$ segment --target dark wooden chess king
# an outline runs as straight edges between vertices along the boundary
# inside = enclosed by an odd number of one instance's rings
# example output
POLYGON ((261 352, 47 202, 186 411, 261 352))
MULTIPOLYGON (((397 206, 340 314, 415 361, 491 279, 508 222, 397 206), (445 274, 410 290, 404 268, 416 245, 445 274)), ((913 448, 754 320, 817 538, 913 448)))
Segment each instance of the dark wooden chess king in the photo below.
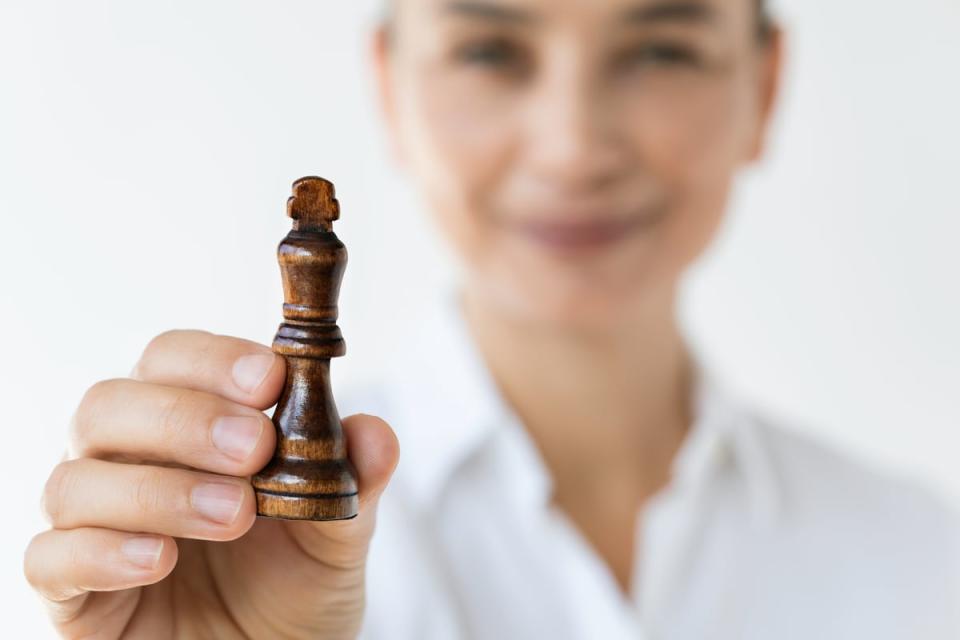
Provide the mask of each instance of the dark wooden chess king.
POLYGON ((355 471, 348 459, 345 440, 330 384, 330 359, 345 354, 345 344, 337 323, 339 290, 347 259, 347 250, 332 230, 332 221, 339 219, 339 204, 335 197, 333 184, 319 177, 305 177, 293 183, 293 195, 288 201, 288 214, 293 220, 293 230, 279 243, 278 252, 284 292, 283 321, 273 342, 273 350, 286 358, 286 381, 273 416, 277 434, 277 445, 273 460, 251 479, 256 493, 259 515, 288 519, 332 520, 356 517, 358 509, 358 488, 355 471))

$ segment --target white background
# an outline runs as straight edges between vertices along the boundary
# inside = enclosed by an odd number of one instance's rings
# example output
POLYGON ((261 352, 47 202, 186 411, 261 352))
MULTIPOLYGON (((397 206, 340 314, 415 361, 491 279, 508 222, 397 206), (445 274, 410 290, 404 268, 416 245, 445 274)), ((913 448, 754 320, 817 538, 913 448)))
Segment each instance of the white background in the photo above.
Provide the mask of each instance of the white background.
MULTIPOLYGON (((283 212, 292 179, 316 173, 335 180, 344 213, 337 230, 351 252, 340 308, 350 354, 334 363, 337 387, 357 381, 376 367, 416 320, 421 299, 452 274, 453 262, 435 237, 419 204, 387 157, 365 64, 365 35, 373 14, 370 1, 200 2, 5 0, 0 5, 0 377, 5 445, 2 609, 7 637, 39 637, 49 632, 39 605, 21 577, 22 553, 31 535, 45 526, 37 507, 42 484, 61 453, 70 414, 85 389, 97 379, 126 375, 149 337, 171 327, 198 327, 269 343, 280 317, 281 294, 274 249, 290 225, 283 212)), ((791 31, 788 80, 769 159, 743 179, 722 237, 691 280, 682 315, 692 337, 711 363, 757 405, 855 454, 920 479, 954 499, 960 496, 960 250, 960 159, 960 3, 956 0, 787 0, 779 12, 791 31)))

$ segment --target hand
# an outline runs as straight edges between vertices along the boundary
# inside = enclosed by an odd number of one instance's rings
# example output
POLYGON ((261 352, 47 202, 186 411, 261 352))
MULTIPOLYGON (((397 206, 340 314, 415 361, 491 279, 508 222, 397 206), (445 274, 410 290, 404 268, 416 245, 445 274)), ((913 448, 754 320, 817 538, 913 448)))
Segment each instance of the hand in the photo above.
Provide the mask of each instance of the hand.
POLYGON ((390 427, 379 418, 361 414, 342 420, 350 455, 360 480, 360 515, 349 521, 317 522, 256 519, 256 500, 249 478, 270 460, 277 439, 270 419, 261 411, 277 402, 285 377, 284 360, 260 344, 198 331, 171 331, 151 340, 130 378, 97 382, 85 395, 74 415, 66 459, 51 472, 42 500, 52 528, 33 537, 24 555, 25 576, 46 602, 55 626, 64 637, 78 637, 354 638, 360 628, 364 603, 364 566, 375 519, 376 504, 398 461, 398 443, 390 427))

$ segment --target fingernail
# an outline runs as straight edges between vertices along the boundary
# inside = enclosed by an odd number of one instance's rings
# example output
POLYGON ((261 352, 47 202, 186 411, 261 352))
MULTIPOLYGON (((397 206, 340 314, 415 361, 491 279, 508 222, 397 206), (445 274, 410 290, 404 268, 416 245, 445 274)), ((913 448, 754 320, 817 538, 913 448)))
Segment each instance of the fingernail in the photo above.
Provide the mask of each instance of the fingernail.
POLYGON ((247 393, 252 394, 259 388, 274 363, 275 355, 271 354, 252 354, 243 356, 237 359, 231 371, 236 385, 247 393))
POLYGON ((163 547, 163 539, 154 537, 136 536, 138 537, 131 537, 124 541, 121 547, 122 552, 129 562, 142 569, 150 570, 155 569, 159 561, 163 547))
POLYGON ((217 448, 227 455, 239 461, 244 461, 251 455, 257 444, 263 428, 263 421, 254 417, 240 416, 230 416, 228 417, 221 417, 216 420, 212 429, 212 441, 217 448))
POLYGON ((239 486, 225 483, 200 484, 191 491, 191 504, 196 511, 207 518, 221 524, 231 524, 237 517, 243 498, 243 491, 239 486))

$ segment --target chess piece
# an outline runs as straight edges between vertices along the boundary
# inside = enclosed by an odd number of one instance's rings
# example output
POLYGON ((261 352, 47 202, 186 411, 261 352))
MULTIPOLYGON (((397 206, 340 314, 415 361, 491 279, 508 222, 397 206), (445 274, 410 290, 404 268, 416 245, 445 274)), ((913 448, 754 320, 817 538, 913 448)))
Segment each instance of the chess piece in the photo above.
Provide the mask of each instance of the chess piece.
POLYGON ((330 358, 345 355, 345 344, 337 324, 339 288, 347 260, 346 248, 332 230, 332 221, 339 219, 339 204, 335 197, 333 184, 319 177, 305 177, 293 183, 293 195, 288 201, 288 214, 293 220, 292 230, 279 244, 278 253, 284 292, 283 321, 273 342, 273 351, 286 359, 286 381, 273 416, 278 438, 274 457, 252 480, 257 498, 258 515, 285 519, 326 520, 349 519, 358 513, 358 488, 355 471, 347 456, 345 439, 330 385, 330 358))

